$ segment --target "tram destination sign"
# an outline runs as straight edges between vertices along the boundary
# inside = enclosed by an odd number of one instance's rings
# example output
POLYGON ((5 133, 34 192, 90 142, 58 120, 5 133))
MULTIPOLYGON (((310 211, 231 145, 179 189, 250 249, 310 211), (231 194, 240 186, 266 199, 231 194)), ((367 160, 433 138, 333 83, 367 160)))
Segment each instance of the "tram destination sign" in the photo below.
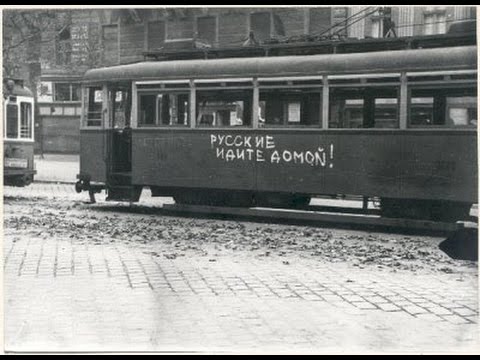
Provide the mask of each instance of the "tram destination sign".
POLYGON ((4 161, 4 166, 10 168, 27 168, 28 166, 28 161, 27 159, 17 158, 5 158, 4 161))

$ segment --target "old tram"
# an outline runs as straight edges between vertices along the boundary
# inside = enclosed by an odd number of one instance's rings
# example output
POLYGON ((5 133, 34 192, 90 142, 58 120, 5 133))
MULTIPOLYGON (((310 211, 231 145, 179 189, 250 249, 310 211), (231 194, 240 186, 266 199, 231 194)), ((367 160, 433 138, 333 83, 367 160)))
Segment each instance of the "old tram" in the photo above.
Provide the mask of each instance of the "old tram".
POLYGON ((34 164, 34 98, 32 93, 24 84, 22 80, 16 79, 4 79, 3 88, 3 155, 3 177, 5 185, 22 186, 26 186, 33 182, 36 172, 34 164))
POLYGON ((237 206, 265 205, 294 206, 307 203, 312 196, 358 195, 368 199, 380 199, 383 216, 408 217, 440 220, 467 217, 472 204, 477 202, 477 46, 451 41, 446 45, 436 43, 429 48, 371 49, 367 52, 323 53, 308 55, 267 56, 144 62, 90 70, 84 76, 80 171, 77 191, 87 190, 92 194, 106 188, 107 200, 138 201, 143 187, 149 187, 153 196, 173 196, 177 203, 237 206))

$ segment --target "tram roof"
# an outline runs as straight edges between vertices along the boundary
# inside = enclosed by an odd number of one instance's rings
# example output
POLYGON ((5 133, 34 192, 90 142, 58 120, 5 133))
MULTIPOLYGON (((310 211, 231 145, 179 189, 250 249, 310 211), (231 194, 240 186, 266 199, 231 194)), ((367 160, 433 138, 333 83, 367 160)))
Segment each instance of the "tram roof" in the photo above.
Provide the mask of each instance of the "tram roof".
POLYGON ((93 83, 105 82, 168 79, 173 79, 239 77, 262 77, 365 73, 377 73, 399 71, 430 71, 476 69, 477 65, 477 46, 460 46, 458 47, 371 52, 365 53, 333 54, 271 57, 181 60, 176 61, 158 62, 151 61, 93 69, 86 72, 84 76, 84 82, 93 83))
POLYGON ((14 96, 33 97, 33 94, 31 90, 23 85, 23 80, 19 79, 8 78, 4 79, 4 86, 3 90, 4 92, 4 96, 14 96), (12 84, 8 86, 7 86, 10 82, 12 84))

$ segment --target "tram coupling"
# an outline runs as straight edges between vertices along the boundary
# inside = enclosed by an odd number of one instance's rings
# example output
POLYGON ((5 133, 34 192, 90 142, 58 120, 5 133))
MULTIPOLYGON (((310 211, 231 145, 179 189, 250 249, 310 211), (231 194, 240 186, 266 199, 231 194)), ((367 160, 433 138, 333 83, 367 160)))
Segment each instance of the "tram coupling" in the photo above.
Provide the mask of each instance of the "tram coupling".
POLYGON ((103 184, 97 184, 99 183, 92 184, 90 180, 90 176, 89 175, 81 174, 77 174, 77 178, 78 180, 75 184, 75 190, 77 193, 81 193, 83 191, 88 191, 91 203, 95 203, 96 202, 95 197, 95 193, 99 193, 104 189, 107 187, 103 184))

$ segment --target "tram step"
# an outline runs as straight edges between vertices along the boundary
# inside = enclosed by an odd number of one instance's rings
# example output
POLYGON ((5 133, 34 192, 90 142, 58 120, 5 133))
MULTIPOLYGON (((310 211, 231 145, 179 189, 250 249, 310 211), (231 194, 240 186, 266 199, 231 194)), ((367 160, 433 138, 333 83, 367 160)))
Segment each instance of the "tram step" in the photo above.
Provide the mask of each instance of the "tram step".
POLYGON ((142 191, 142 187, 136 186, 115 186, 107 188, 107 196, 106 201, 119 201, 138 202, 142 191))
POLYGON ((123 173, 118 172, 120 173, 111 173, 109 176, 109 184, 116 187, 119 186, 130 186, 131 182, 131 172, 123 173))

